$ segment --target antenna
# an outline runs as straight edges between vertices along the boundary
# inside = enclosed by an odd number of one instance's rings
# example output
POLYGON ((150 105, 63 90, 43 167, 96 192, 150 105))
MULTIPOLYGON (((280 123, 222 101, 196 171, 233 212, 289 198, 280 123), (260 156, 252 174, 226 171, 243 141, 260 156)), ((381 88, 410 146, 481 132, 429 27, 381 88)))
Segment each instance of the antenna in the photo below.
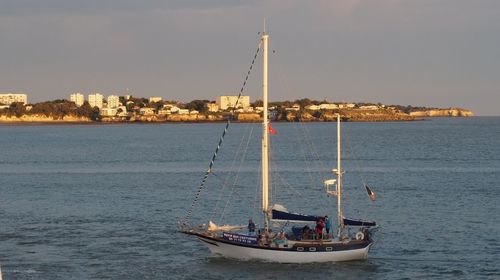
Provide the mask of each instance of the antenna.
POLYGON ((263 28, 264 26, 263 30, 264 34, 266 31, 266 18, 264 18, 263 23, 263 28))

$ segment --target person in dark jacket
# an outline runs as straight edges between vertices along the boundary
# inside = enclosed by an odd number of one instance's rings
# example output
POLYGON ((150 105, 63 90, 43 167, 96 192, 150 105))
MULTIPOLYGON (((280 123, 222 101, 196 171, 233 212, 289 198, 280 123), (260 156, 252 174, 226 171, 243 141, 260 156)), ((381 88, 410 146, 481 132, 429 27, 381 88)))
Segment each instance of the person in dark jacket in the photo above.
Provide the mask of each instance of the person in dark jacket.
POLYGON ((252 219, 249 219, 248 224, 248 234, 251 235, 255 235, 255 232, 256 226, 252 219))

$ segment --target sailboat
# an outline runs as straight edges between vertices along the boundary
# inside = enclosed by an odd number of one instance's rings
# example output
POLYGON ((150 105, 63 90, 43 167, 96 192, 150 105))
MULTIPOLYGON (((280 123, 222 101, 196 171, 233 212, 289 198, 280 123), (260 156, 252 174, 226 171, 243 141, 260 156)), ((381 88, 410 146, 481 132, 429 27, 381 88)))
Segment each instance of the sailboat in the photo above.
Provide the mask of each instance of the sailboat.
MULTIPOLYGON (((255 224, 249 224, 247 232, 247 226, 234 226, 228 225, 218 226, 211 221, 207 224, 191 227, 186 220, 180 222, 180 232, 198 238, 213 254, 239 260, 253 260, 283 263, 305 263, 350 261, 367 259, 369 251, 373 243, 373 234, 377 227, 377 223, 344 218, 342 207, 342 177, 344 172, 341 167, 341 116, 337 113, 337 167, 331 171, 337 178, 325 180, 323 185, 328 196, 337 198, 338 231, 331 235, 325 235, 321 229, 324 217, 289 212, 284 206, 278 204, 270 205, 269 198, 269 135, 270 129, 268 109, 268 47, 269 33, 263 32, 260 39, 262 48, 263 64, 263 109, 261 155, 261 210, 264 217, 264 225, 254 233, 255 224), (277 223, 283 225, 293 225, 288 233, 281 232, 277 237, 272 232, 272 227, 277 223), (309 228, 310 223, 319 225, 320 231, 309 228), (351 232, 352 227, 357 228, 356 233, 351 232)), ((210 174, 214 160, 228 126, 229 120, 204 179, 202 185, 210 174)))

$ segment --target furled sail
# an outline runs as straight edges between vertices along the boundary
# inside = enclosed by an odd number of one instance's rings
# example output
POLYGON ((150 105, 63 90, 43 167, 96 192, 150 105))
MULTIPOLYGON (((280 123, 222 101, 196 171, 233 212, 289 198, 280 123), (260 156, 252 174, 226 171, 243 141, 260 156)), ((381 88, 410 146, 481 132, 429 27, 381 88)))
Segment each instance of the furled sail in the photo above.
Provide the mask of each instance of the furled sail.
POLYGON ((214 223, 211 221, 209 221, 208 224, 208 231, 216 232, 217 231, 229 231, 238 230, 246 228, 246 226, 235 226, 227 225, 219 226, 214 223))
POLYGON ((297 213, 293 213, 289 212, 284 206, 277 204, 272 207, 271 212, 271 219, 274 221, 298 222, 315 222, 322 218, 321 216, 308 215, 297 213))
POLYGON ((349 226, 359 226, 370 227, 374 227, 376 226, 376 222, 372 221, 367 221, 357 220, 353 219, 343 218, 343 221, 344 225, 349 226))

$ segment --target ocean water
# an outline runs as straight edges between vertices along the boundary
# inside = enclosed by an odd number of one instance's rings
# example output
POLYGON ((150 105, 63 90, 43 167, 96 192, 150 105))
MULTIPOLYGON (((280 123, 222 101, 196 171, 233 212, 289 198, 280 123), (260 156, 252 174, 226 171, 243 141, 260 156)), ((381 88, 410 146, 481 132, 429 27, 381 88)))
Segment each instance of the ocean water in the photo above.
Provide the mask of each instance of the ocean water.
MULTIPOLYGON (((500 279, 500 117, 476 117, 472 118, 447 118, 416 122, 374 123, 343 123, 344 210, 347 217, 376 220, 380 225, 368 260, 355 262, 299 265, 236 261, 212 256, 202 243, 177 232, 178 221, 185 218, 188 210, 194 209, 188 220, 192 223, 205 223, 209 219, 219 223, 244 224, 249 217, 262 224, 259 206, 260 124, 233 124, 225 140, 214 169, 194 206, 192 202, 225 124, 88 125, 0 126, 0 265, 5 279, 500 279), (377 194, 375 202, 369 201, 362 184, 367 182, 377 194)), ((336 165, 336 128, 334 123, 289 124, 275 123, 276 134, 271 137, 272 201, 284 205, 290 210, 314 214, 335 216, 336 200, 325 197, 322 182, 332 176, 329 172, 336 165)))

